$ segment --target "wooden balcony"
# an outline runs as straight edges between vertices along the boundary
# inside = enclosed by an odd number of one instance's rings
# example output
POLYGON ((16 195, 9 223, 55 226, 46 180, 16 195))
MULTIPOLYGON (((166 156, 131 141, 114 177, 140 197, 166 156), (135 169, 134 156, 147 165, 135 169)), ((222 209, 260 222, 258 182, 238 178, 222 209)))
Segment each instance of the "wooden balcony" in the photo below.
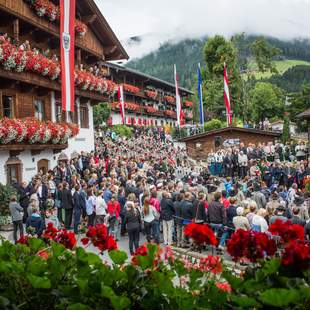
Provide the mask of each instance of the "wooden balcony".
MULTIPOLYGON (((61 91, 61 84, 56 81, 52 81, 49 79, 34 73, 24 72, 18 73, 20 72, 8 71, 0 68, 0 77, 2 78, 29 84, 34 86, 39 87, 45 88, 50 90, 61 91)), ((81 90, 76 87, 75 90, 75 95, 79 96, 93 100, 98 102, 102 102, 107 101, 109 97, 108 94, 100 94, 94 91, 85 91, 81 90)))
POLYGON ((7 151, 9 151, 11 157, 12 156, 17 156, 24 151, 28 150, 30 151, 32 156, 39 154, 43 151, 46 150, 52 150, 55 155, 68 147, 68 143, 62 144, 35 144, 15 143, 11 143, 9 144, 0 144, 0 152, 7 151))
MULTIPOLYGON (((32 25, 34 28, 38 28, 42 30, 55 37, 60 38, 60 29, 59 25, 55 22, 51 22, 44 18, 37 15, 29 6, 24 0, 0 0, 0 10, 1 10, 17 17, 21 20, 27 23, 32 25)), ((101 59, 105 53, 104 48, 99 41, 92 31, 89 28, 84 37, 76 36, 75 43, 76 47, 88 52, 101 59)), ((46 39, 50 38, 46 34, 46 39)))

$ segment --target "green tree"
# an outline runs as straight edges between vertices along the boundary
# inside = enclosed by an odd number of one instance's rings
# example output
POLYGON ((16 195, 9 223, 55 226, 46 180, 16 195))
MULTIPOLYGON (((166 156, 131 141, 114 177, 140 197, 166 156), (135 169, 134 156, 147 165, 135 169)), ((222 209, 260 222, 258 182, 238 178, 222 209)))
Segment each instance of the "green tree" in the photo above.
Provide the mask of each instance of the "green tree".
POLYGON ((253 55, 256 63, 260 72, 264 72, 269 71, 273 73, 278 73, 278 72, 275 65, 272 61, 275 57, 279 55, 281 51, 279 48, 275 47, 266 41, 266 39, 262 37, 258 37, 250 46, 250 48, 253 55))
POLYGON ((225 110, 223 92, 223 75, 224 65, 226 62, 229 78, 229 84, 232 109, 236 116, 242 109, 240 105, 241 101, 241 93, 242 83, 240 73, 237 64, 237 51, 231 40, 227 40, 222 36, 217 35, 207 41, 204 48, 204 57, 206 65, 206 69, 203 75, 205 83, 204 87, 205 93, 205 101, 210 117, 214 117, 225 118, 225 110))
POLYGON ((263 121, 266 117, 271 118, 275 115, 283 116, 284 110, 284 104, 285 100, 283 90, 269 83, 260 83, 262 82, 256 84, 254 88, 249 92, 250 100, 250 106, 252 113, 252 117, 254 121, 258 122, 263 121))
POLYGON ((283 127, 282 140, 284 143, 288 142, 290 139, 290 121, 288 116, 286 115, 284 118, 284 123, 283 127))
POLYGON ((94 126, 96 127, 100 126, 103 122, 105 122, 109 119, 111 112, 110 108, 109 108, 107 103, 101 103, 95 106, 94 106, 93 110, 94 126))

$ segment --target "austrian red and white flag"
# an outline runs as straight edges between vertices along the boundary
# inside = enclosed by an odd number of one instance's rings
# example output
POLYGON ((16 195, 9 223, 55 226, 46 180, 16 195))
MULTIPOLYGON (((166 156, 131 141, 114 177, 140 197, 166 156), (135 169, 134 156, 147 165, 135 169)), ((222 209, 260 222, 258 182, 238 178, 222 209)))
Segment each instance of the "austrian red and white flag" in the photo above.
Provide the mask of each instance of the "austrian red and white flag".
POLYGON ((125 107, 124 94, 123 85, 120 85, 118 89, 118 95, 120 110, 120 112, 122 120, 122 124, 125 125, 125 107))
POLYGON ((174 76, 175 80, 176 96, 176 101, 177 119, 177 124, 180 128, 183 124, 184 114, 182 109, 182 105, 181 98, 179 92, 179 88, 178 83, 179 81, 176 68, 176 65, 174 65, 174 76))
POLYGON ((74 65, 75 57, 74 49, 75 45, 75 16, 76 0, 60 0, 60 35, 61 59, 62 81, 62 110, 74 112, 74 71, 75 63, 74 65))
POLYGON ((226 108, 226 112, 227 124, 230 125, 232 124, 232 114, 230 101, 229 86, 229 81, 228 77, 226 63, 224 66, 224 99, 226 108))

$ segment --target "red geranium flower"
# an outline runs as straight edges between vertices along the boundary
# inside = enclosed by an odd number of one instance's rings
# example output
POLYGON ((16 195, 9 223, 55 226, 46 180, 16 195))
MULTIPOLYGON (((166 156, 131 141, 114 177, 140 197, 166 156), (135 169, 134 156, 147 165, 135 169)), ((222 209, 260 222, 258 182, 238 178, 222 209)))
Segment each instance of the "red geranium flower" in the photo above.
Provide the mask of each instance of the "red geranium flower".
POLYGON ((22 237, 21 236, 19 240, 17 240, 17 244, 21 244, 28 245, 29 237, 25 236, 22 237))
POLYGON ((110 251, 113 250, 117 249, 117 244, 113 238, 113 237, 108 234, 108 231, 106 226, 102 224, 97 224, 95 227, 89 226, 86 235, 88 237, 81 240, 84 245, 83 241, 86 242, 86 238, 87 242, 91 241, 93 245, 99 249, 102 252, 106 250, 110 251))
POLYGON ((81 241, 84 246, 88 244, 89 242, 89 238, 82 238, 81 241))
POLYGON ((310 246, 298 241, 299 240, 294 240, 289 243, 285 248, 284 253, 283 253, 281 262, 283 266, 288 267, 289 267, 294 270, 298 270, 301 271, 306 270, 310 268, 310 246))
POLYGON ((75 246, 77 242, 76 238, 74 233, 66 230, 63 230, 58 233, 59 234, 55 237, 54 241, 58 242, 58 243, 62 244, 68 249, 72 250, 75 246))
POLYGON ((210 227, 206 224, 202 224, 190 223, 185 227, 185 231, 184 232, 185 236, 192 238, 197 245, 205 245, 203 244, 217 245, 217 241, 214 233, 210 227))
POLYGON ((38 256, 45 260, 47 260, 49 258, 49 254, 44 250, 42 250, 38 252, 37 255, 38 256))
POLYGON ((211 273, 218 274, 222 272, 222 268, 221 259, 219 256, 214 256, 210 255, 208 256, 200 259, 199 269, 202 271, 213 272, 211 273))
POLYGON ((304 229, 302 226, 294 224, 294 225, 289 221, 284 222, 280 220, 276 220, 271 226, 270 224, 269 230, 273 235, 277 235, 281 237, 283 243, 289 243, 290 241, 297 240, 304 242, 305 236, 304 229))
POLYGON ((107 241, 107 247, 108 251, 117 250, 118 247, 116 242, 112 236, 108 236, 107 241))
POLYGON ((230 284, 226 282, 225 283, 219 282, 217 282, 215 283, 216 287, 225 292, 230 293, 231 293, 232 290, 230 284))
POLYGON ((270 239, 267 234, 258 232, 248 231, 238 229, 231 237, 227 244, 227 249, 228 253, 232 256, 234 261, 237 261, 243 258, 248 258, 251 262, 255 262, 259 259, 261 259, 267 256, 273 256, 277 249, 276 245, 274 240, 270 239))

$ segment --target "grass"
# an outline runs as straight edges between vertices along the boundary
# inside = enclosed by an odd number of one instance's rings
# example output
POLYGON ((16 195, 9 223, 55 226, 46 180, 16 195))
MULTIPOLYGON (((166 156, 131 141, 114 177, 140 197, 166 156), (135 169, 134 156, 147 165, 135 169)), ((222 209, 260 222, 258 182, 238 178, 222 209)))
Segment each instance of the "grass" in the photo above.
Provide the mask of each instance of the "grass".
MULTIPOLYGON (((299 60, 283 60, 281 61, 275 61, 276 67, 280 75, 281 75, 290 68, 299 65, 305 65, 310 66, 310 62, 299 60)), ((260 73, 262 72, 255 72, 254 74, 257 80, 258 79, 265 79, 271 77, 273 74, 270 72, 260 73)), ((255 70, 257 69, 256 65, 253 64, 251 69, 255 70)))

